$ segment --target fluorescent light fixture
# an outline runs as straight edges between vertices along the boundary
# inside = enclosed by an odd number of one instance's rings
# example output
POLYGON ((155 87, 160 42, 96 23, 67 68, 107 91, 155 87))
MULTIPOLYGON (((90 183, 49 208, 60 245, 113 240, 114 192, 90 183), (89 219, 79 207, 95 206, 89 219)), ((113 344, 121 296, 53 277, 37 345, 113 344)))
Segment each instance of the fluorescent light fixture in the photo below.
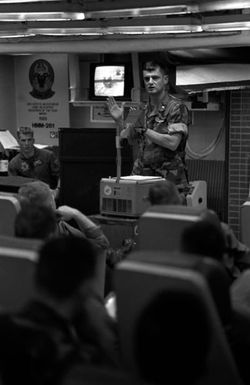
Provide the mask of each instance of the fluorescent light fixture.
POLYGON ((96 28, 32 28, 28 29, 29 32, 34 34, 49 35, 58 35, 62 36, 73 35, 124 35, 153 34, 180 33, 201 32, 201 28, 199 26, 183 25, 161 25, 157 26, 153 25, 152 26, 148 25, 149 26, 126 26, 118 27, 96 28))
POLYGON ((203 31, 206 32, 222 32, 237 31, 250 30, 250 21, 246 22, 246 21, 242 22, 236 22, 224 23, 208 24, 204 24, 202 27, 203 31))
MULTIPOLYGON (((53 36, 79 36, 83 35, 88 36, 96 36, 105 35, 104 31, 98 28, 31 28, 27 30, 28 32, 34 35, 53 36)), ((1 32, 0 35, 1 37, 1 32)))
POLYGON ((135 17, 146 17, 155 16, 184 14, 209 12, 231 10, 240 10, 250 8, 250 0, 216 0, 184 1, 185 2, 178 1, 178 5, 174 0, 172 1, 168 1, 168 5, 162 4, 164 5, 152 6, 144 6, 142 1, 141 7, 127 7, 122 7, 122 2, 116 4, 113 9, 107 9, 107 5, 101 9, 102 3, 99 4, 97 9, 86 11, 86 18, 91 18, 95 19, 104 18, 112 18, 135 17))
POLYGON ((229 1, 221 0, 210 0, 202 2, 201 0, 198 9, 199 7, 199 12, 212 12, 217 11, 236 10, 250 8, 250 1, 248 0, 227 0, 229 1))
POLYGON ((149 7, 133 8, 126 8, 122 9, 110 10, 90 11, 85 13, 86 18, 91 18, 95 19, 102 18, 110 18, 131 17, 158 16, 176 14, 185 14, 190 13, 195 11, 197 7, 194 10, 194 6, 190 6, 183 4, 182 5, 160 6, 149 7))
POLYGON ((7 35, 14 38, 18 35, 27 36, 34 35, 55 36, 97 36, 114 35, 118 36, 127 35, 149 35, 180 34, 194 34, 196 35, 204 33, 225 32, 246 30, 250 30, 250 19, 249 21, 221 23, 194 24, 186 22, 185 24, 162 24, 157 25, 149 23, 132 24, 128 23, 119 25, 108 24, 103 26, 98 26, 94 23, 71 21, 62 23, 57 20, 55 21, 49 21, 45 22, 41 21, 34 22, 30 21, 25 23, 4 25, 0 31, 0 35, 1 39, 7 35))
POLYGON ((20 21, 18 22, 31 21, 63 21, 80 20, 84 20, 85 16, 84 17, 84 13, 74 12, 32 12, 28 13, 0 13, 0 21, 12 22, 20 21))
POLYGON ((31 3, 36 3, 34 2, 40 3, 45 2, 43 3, 48 2, 62 2, 65 0, 1 0, 0 3, 3 4, 14 4, 31 3))
POLYGON ((250 14, 235 14, 237 15, 222 16, 218 17, 214 16, 210 17, 204 17, 203 19, 202 28, 204 32, 221 32, 238 31, 249 30, 250 28, 250 14))
POLYGON ((0 34, 0 39, 20 38, 35 37, 36 35, 27 31, 21 32, 22 31, 18 32, 6 31, 1 31, 0 34))
POLYGON ((120 28, 121 27, 109 27, 108 29, 109 33, 118 34, 156 34, 177 33, 186 33, 201 32, 201 30, 200 26, 194 25, 148 25, 146 26, 124 26, 120 28))

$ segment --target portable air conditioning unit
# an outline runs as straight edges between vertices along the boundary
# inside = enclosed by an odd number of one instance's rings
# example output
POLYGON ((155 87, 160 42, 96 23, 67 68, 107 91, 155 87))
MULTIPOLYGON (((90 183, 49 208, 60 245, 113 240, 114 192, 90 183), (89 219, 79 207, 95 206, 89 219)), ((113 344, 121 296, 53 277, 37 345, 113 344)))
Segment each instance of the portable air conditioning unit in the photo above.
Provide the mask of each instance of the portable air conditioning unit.
MULTIPOLYGON (((151 185, 165 180, 164 178, 151 176, 127 176, 121 177, 118 181, 116 177, 102 178, 100 184, 100 212, 101 214, 131 217, 139 217, 148 208, 150 204, 148 200, 148 192, 151 185)), ((194 181, 190 183, 189 190, 190 190, 186 197, 187 206, 205 208, 207 207, 207 186, 205 181, 194 181)))
POLYGON ((127 176, 121 177, 117 182, 117 178, 102 178, 100 184, 100 214, 134 217, 138 217, 146 210, 149 205, 148 196, 148 192, 151 185, 160 182, 164 181, 164 178, 151 176, 127 176))

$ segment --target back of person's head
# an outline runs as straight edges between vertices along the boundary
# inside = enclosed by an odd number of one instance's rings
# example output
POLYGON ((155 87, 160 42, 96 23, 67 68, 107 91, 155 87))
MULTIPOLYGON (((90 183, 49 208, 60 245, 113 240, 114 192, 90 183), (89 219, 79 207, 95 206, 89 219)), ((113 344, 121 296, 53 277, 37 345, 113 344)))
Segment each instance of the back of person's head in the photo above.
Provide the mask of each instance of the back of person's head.
POLYGON ((151 205, 162 205, 166 204, 173 205, 180 205, 182 204, 182 200, 180 195, 176 186, 173 182, 166 180, 165 180, 161 182, 157 182, 150 186, 148 194, 148 198, 151 205))
POLYGON ((214 210, 206 208, 202 211, 200 216, 201 218, 202 219, 207 221, 208 222, 212 223, 217 226, 220 227, 221 227, 221 223, 219 218, 217 214, 214 210))
POLYGON ((210 347, 211 331, 208 319, 207 309, 201 299, 189 292, 176 292, 167 290, 158 293, 144 309, 141 313, 136 324, 135 335, 135 357, 140 376, 149 383, 166 385, 192 384, 200 377, 205 370, 207 355, 210 347))
POLYGON ((202 219, 191 224, 182 231, 180 243, 181 251, 188 253, 194 254, 198 254, 202 256, 207 256, 215 259, 223 263, 223 258, 226 248, 225 237, 222 229, 219 224, 209 220, 200 218, 202 219))
POLYGON ((55 201, 52 193, 50 189, 49 185, 42 181, 38 180, 26 183, 19 188, 17 197, 21 205, 25 204, 29 204, 49 207, 53 209, 55 209, 55 201))
POLYGON ((79 237, 56 237, 48 240, 43 244, 39 252, 39 257, 35 276, 35 280, 38 288, 52 297, 57 300, 63 300, 71 297, 80 289, 82 285, 94 276, 95 272, 97 253, 95 246, 89 240, 79 237))
POLYGON ((34 132, 30 127, 26 126, 22 126, 18 128, 17 133, 17 137, 19 140, 20 136, 21 135, 28 135, 34 137, 34 132))
POLYGON ((21 210, 18 213, 15 220, 15 236, 25 238, 45 239, 56 234, 57 224, 57 220, 55 212, 52 208, 35 205, 27 204, 22 206, 21 210))

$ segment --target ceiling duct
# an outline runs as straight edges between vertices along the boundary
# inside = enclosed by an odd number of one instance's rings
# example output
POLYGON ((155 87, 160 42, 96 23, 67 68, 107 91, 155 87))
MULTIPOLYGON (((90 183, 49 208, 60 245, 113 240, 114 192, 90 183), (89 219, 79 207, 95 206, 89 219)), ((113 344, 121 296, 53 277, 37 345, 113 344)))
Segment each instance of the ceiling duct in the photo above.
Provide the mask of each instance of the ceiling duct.
POLYGON ((247 63, 221 63, 217 64, 207 64, 195 65, 177 66, 176 71, 176 86, 181 87, 190 94, 200 92, 217 91, 246 88, 250 88, 250 65, 247 63))

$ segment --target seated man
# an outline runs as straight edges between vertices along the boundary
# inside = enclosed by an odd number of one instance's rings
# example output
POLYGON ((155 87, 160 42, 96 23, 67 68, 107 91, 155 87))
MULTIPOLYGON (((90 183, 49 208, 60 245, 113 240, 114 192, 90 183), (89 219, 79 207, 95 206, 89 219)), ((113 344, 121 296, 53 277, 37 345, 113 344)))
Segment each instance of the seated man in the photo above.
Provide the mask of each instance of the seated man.
POLYGON ((180 248, 182 252, 187 253, 193 254, 197 254, 201 256, 206 256, 214 259, 222 263, 228 273, 232 281, 233 279, 232 272, 227 266, 226 242, 222 227, 220 226, 220 222, 212 222, 206 218, 199 221, 192 223, 183 230, 181 237, 181 243, 180 248))
MULTIPOLYGON (((210 222, 216 224, 221 227, 224 235, 226 245, 225 246, 224 254, 225 256, 224 261, 227 265, 228 271, 231 271, 232 278, 236 278, 239 276, 240 272, 250 267, 250 251, 248 247, 237 239, 232 229, 227 223, 220 221, 216 213, 212 210, 205 208, 201 216, 203 219, 207 219, 210 222)), ((151 205, 174 205, 185 204, 185 200, 182 195, 178 191, 175 185, 170 181, 167 180, 160 183, 159 182, 152 185, 149 190, 148 198, 151 205)))
POLYGON ((90 239, 96 243, 101 248, 106 250, 109 246, 109 241, 103 233, 101 227, 96 225, 93 221, 77 209, 65 205, 61 206, 56 209, 56 205, 54 195, 47 184, 41 181, 33 181, 35 182, 30 182, 21 186, 18 191, 18 198, 22 208, 27 204, 35 206, 39 206, 52 208, 55 212, 57 217, 57 235, 63 235, 78 236, 90 239), (72 220, 75 222, 78 228, 72 226, 67 222, 72 220))
POLYGON ((14 385, 19 381, 28 385, 51 384, 58 385, 65 372, 73 364, 92 365, 100 367, 117 367, 119 359, 116 349, 117 345, 115 324, 107 313, 96 284, 96 267, 98 250, 90 241, 77 237, 60 237, 50 239, 43 244, 40 250, 35 276, 35 283, 37 290, 36 297, 15 314, 0 314, 0 375, 6 385, 14 385))
POLYGON ((41 180, 47 183, 52 189, 56 189, 58 185, 59 179, 59 163, 56 157, 53 152, 45 149, 39 149, 34 146, 34 134, 33 130, 29 127, 20 127, 17 133, 17 137, 20 148, 20 152, 13 158, 9 161, 8 171, 9 175, 15 175, 37 179, 41 180))

